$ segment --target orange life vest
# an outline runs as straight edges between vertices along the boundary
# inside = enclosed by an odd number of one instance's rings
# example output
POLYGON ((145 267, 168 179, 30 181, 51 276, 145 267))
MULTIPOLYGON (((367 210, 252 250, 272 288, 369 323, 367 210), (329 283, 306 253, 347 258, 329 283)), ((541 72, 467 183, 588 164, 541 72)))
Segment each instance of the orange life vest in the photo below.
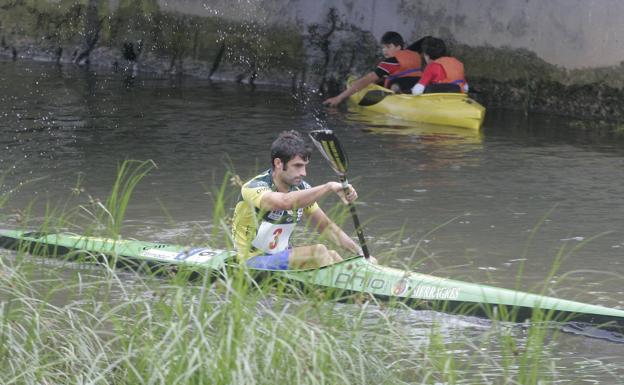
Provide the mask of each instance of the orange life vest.
POLYGON ((462 93, 464 92, 464 87, 466 83, 464 71, 464 65, 460 61, 453 57, 441 57, 433 61, 439 64, 444 68, 446 74, 446 78, 436 83, 451 83, 459 85, 462 93))
POLYGON ((399 70, 393 74, 386 77, 385 79, 384 86, 388 89, 392 80, 403 77, 422 77, 422 60, 420 54, 414 51, 408 50, 400 50, 395 53, 394 56, 397 60, 399 64, 399 70))

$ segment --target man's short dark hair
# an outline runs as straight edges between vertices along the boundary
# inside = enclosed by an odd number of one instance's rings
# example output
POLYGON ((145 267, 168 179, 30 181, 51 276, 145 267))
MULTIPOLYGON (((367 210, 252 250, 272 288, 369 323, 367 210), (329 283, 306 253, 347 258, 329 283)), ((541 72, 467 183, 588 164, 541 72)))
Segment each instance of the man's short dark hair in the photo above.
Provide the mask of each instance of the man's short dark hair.
POLYGON ((394 44, 395 46, 399 46, 403 48, 405 44, 402 36, 397 32, 391 31, 385 32, 381 39, 381 44, 394 44))
POLYGON ((428 55, 431 60, 435 60, 441 57, 448 56, 446 46, 443 40, 435 37, 431 37, 423 40, 423 52, 428 55))
POLYGON ((271 150, 271 161, 272 169, 274 166, 274 161, 277 157, 282 161, 284 170, 286 167, 286 163, 296 156, 300 156, 305 161, 309 160, 311 153, 311 148, 306 143, 303 136, 298 132, 294 130, 290 130, 281 132, 276 140, 272 143, 271 150))

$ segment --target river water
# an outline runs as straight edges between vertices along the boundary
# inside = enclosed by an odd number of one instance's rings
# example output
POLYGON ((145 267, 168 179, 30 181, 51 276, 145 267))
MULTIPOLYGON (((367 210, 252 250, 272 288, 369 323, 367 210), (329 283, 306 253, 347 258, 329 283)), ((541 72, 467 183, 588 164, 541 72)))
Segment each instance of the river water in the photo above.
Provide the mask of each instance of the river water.
MULTIPOLYGON (((372 252, 384 264, 409 267, 441 276, 527 290, 543 284, 558 255, 563 261, 554 276, 552 294, 613 307, 624 307, 624 231, 624 142, 586 128, 587 124, 556 117, 489 110, 482 132, 410 123, 344 110, 321 109, 319 97, 294 95, 288 89, 221 83, 192 79, 124 78, 120 75, 36 63, 0 62, 0 166, 3 176, 2 193, 16 189, 3 211, 1 227, 15 227, 24 207, 34 201, 33 215, 43 217, 45 203, 82 199, 71 194, 78 185, 86 194, 104 199, 110 191, 118 164, 125 159, 153 160, 157 166, 138 186, 129 208, 123 236, 155 241, 172 241, 192 232, 209 234, 213 195, 228 168, 245 179, 269 166, 269 146, 276 134, 285 129, 309 130, 327 127, 336 131, 350 157, 349 175, 360 196, 358 208, 372 252)), ((600 380, 599 367, 608 367, 607 382, 624 374, 624 346, 570 334, 562 339, 559 353, 569 358, 570 372, 576 376, 574 365, 590 361, 586 381, 600 380)), ((307 179, 313 184, 336 178, 318 153, 314 153, 307 179)), ((321 206, 332 207, 337 200, 330 196, 321 206)))

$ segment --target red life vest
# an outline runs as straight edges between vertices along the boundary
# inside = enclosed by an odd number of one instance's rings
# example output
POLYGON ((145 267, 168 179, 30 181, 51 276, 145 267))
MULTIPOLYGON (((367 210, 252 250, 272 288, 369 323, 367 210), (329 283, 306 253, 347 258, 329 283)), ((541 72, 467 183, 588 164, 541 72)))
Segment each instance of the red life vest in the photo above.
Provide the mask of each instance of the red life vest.
POLYGON ((391 81, 398 78, 405 77, 422 77, 422 60, 420 54, 414 51, 408 50, 400 50, 395 53, 394 56, 397 60, 399 64, 399 68, 397 72, 385 78, 384 87, 389 88, 391 81))
POLYGON ((464 71, 464 65, 460 61, 453 57, 441 57, 433 61, 439 64, 444 68, 446 74, 446 78, 435 83, 451 83, 459 85, 462 93, 464 92, 464 87, 466 83, 464 71))

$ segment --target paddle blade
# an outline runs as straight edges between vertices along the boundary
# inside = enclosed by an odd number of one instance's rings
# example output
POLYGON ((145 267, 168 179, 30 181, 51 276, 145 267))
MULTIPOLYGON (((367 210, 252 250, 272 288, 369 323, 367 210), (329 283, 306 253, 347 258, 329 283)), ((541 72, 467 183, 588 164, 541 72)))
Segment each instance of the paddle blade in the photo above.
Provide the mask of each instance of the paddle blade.
POLYGON ((310 132, 310 136, 314 144, 321 153, 325 159, 327 159, 334 171, 340 176, 345 176, 348 168, 348 160, 346 154, 337 138, 334 134, 332 130, 316 130, 310 132))
POLYGON ((386 96, 394 94, 389 91, 380 90, 372 90, 367 92, 362 98, 358 104, 361 106, 370 106, 378 103, 383 100, 386 96))
MULTIPOLYGON (((343 187, 346 193, 349 188, 346 179, 346 175, 348 167, 348 160, 346 154, 337 138, 331 130, 316 130, 310 132, 310 136, 314 144, 328 162, 332 168, 338 175, 343 183, 343 187)), ((370 256, 359 220, 357 216, 355 207, 353 203, 349 203, 349 207, 364 257, 368 260, 370 256)))

